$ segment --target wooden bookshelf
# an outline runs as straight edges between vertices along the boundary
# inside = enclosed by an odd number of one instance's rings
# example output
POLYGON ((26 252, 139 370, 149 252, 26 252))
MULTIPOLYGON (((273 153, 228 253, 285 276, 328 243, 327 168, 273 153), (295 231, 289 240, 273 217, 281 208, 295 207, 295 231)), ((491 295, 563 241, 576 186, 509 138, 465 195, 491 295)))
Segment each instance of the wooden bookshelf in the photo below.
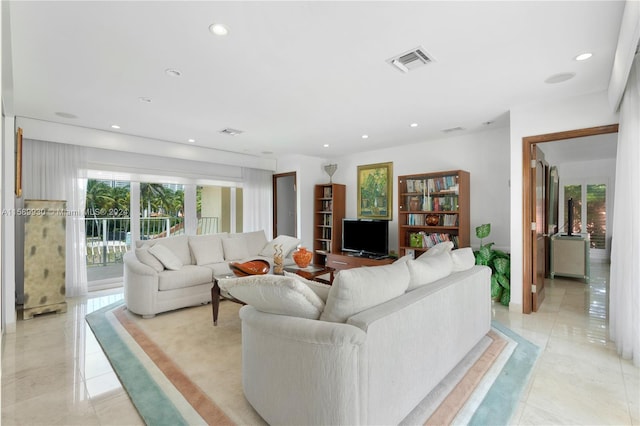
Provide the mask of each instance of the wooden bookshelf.
POLYGON ((336 253, 341 251, 342 226, 342 221, 345 216, 345 201, 346 189, 345 185, 339 184, 319 184, 315 185, 314 196, 314 233, 313 250, 314 252, 313 263, 319 265, 326 265, 326 258, 328 253, 336 253))
POLYGON ((469 172, 460 170, 398 176, 399 209, 398 213, 399 233, 399 255, 402 256, 413 250, 416 257, 428 250, 428 248, 442 241, 453 241, 455 248, 470 246, 470 177, 469 172))

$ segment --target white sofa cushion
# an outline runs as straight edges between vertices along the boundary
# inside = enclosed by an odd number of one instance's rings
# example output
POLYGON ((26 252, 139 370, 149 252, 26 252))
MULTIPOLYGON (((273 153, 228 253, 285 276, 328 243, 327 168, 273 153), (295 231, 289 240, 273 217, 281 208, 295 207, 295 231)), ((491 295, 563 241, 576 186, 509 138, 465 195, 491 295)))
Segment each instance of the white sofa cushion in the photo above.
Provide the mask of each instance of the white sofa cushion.
POLYGON ((409 284, 410 277, 406 262, 401 262, 388 265, 369 267, 364 267, 342 270, 336 276, 329 292, 325 308, 320 318, 321 320, 335 322, 344 322, 353 315, 364 310, 392 299, 401 295, 406 291, 409 284))
POLYGON ((189 238, 189 246, 194 257, 196 265, 204 265, 214 263, 224 262, 224 254, 222 240, 226 238, 228 234, 225 233, 221 234, 191 236, 189 238))
POLYGON ((229 234, 229 238, 238 239, 244 239, 248 253, 245 257, 258 255, 268 242, 263 229, 259 231, 247 232, 241 233, 229 234))
POLYGON ((160 272, 165 269, 163 264, 153 255, 149 251, 149 247, 139 248, 135 249, 135 254, 138 260, 142 263, 153 268, 156 272, 160 272))
POLYGON ((307 286, 295 278, 276 275, 260 275, 219 280, 219 286, 236 298, 262 312, 313 319, 318 319, 325 305, 318 295, 307 286))
POLYGON ((418 259, 432 256, 436 256, 444 252, 448 253, 452 250, 454 246, 453 242, 449 241, 446 241, 439 243, 430 248, 424 253, 418 257, 418 259))
POLYGON ((284 276, 290 277, 296 279, 306 285, 324 301, 322 302, 326 302, 331 286, 327 284, 322 283, 315 281, 309 280, 295 273, 284 271, 284 276))
POLYGON ((160 244, 156 244, 148 249, 148 252, 154 256, 163 264, 165 268, 176 271, 182 269, 183 263, 169 248, 165 246, 160 244))
POLYGON ((421 256, 415 260, 409 260, 407 264, 410 275, 410 282, 407 290, 411 290, 445 277, 451 274, 453 267, 453 262, 448 251, 443 251, 438 254, 430 256, 421 256))
POLYGON ((259 253, 262 256, 269 257, 273 257, 275 253, 275 245, 282 245, 283 257, 287 257, 301 242, 301 240, 297 238, 285 235, 280 235, 272 241, 265 245, 259 253))
POLYGON ((200 285, 210 283, 212 282, 212 273, 209 268, 193 265, 184 265, 179 271, 171 270, 166 270, 158 274, 158 289, 161 291, 172 290, 200 285))
POLYGON ((144 242, 143 247, 147 246, 152 247, 156 245, 161 245, 167 247, 172 253, 178 257, 183 265, 192 264, 191 253, 188 242, 188 236, 184 235, 180 235, 178 236, 172 236, 165 238, 161 238, 153 240, 148 240, 144 242))
POLYGON ((242 260, 250 256, 249 249, 248 249, 246 240, 243 238, 228 238, 222 240, 223 249, 224 253, 224 259, 228 261, 242 260))
POLYGON ((467 247, 451 251, 450 254, 452 259, 453 267, 453 272, 457 272, 467 270, 472 268, 475 264, 476 260, 472 248, 467 247))

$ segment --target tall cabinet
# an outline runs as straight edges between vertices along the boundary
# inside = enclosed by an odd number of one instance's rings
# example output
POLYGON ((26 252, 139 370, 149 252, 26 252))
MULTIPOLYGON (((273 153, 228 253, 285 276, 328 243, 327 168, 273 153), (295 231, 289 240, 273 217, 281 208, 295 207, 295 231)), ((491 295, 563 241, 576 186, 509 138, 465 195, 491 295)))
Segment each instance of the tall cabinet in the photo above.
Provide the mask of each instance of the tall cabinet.
POLYGON ((314 235, 313 248, 314 252, 313 263, 320 265, 326 265, 326 258, 329 253, 337 253, 341 251, 342 221, 345 216, 345 200, 346 188, 344 184, 319 184, 315 186, 314 195, 314 235))
POLYGON ((417 257, 439 242, 452 241, 455 248, 470 246, 470 177, 469 172, 461 170, 439 172, 400 176, 398 178, 399 208, 398 216, 399 230, 399 255, 403 256, 410 253, 417 257))
POLYGON ((65 220, 66 202, 55 200, 25 200, 23 210, 25 215, 24 234, 24 296, 23 319, 30 319, 35 315, 50 312, 63 313, 67 311, 65 292, 66 263, 65 259, 66 249, 66 225, 65 220))

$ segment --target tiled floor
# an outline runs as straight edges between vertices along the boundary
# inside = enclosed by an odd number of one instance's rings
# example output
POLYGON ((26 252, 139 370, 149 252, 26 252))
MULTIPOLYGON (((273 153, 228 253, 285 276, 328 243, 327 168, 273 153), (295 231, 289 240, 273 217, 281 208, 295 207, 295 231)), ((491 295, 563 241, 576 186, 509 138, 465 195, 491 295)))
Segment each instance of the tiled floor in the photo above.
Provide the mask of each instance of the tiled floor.
MULTIPOLYGON (((608 269, 607 264, 592 264, 592 277, 590 285, 576 280, 557 278, 547 283, 547 297, 540 312, 530 315, 513 314, 500 304, 493 307, 494 318, 538 345, 543 349, 521 403, 512 419, 512 424, 533 425, 565 424, 602 425, 640 425, 640 370, 617 356, 614 345, 608 340, 606 313, 608 269)), ((4 335, 2 342, 2 425, 49 425, 75 424, 84 425, 138 425, 143 423, 122 388, 84 319, 87 313, 122 298, 121 290, 101 293, 86 299, 69 299, 67 314, 40 316, 28 321, 18 321, 16 334, 4 335)))

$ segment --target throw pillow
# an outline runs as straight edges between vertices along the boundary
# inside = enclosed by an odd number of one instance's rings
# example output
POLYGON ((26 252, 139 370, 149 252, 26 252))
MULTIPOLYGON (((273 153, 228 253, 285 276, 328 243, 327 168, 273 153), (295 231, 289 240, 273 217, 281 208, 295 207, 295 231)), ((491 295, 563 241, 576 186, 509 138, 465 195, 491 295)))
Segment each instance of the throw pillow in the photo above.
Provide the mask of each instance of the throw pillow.
POLYGON ((325 308, 320 318, 321 320, 335 322, 344 322, 350 317, 357 313, 390 300, 403 294, 407 289, 410 277, 406 262, 401 262, 388 265, 348 269, 340 271, 336 276, 329 292, 325 308))
POLYGON ((229 234, 229 238, 236 238, 244 240, 248 251, 248 256, 253 256, 258 255, 267 243, 267 241, 264 230, 232 234, 229 234))
POLYGON ((226 237, 226 234, 215 234, 211 235, 207 235, 189 236, 189 245, 196 262, 196 265, 203 265, 224 262, 224 253, 222 244, 222 240, 226 237))
POLYGON ((444 252, 450 252, 454 246, 453 242, 449 241, 445 241, 437 244, 430 248, 424 253, 417 258, 436 256, 444 252))
POLYGON ((301 242, 301 240, 294 237, 289 236, 285 235, 280 235, 266 245, 259 253, 259 255, 267 257, 272 257, 275 253, 275 245, 282 245, 283 257, 287 257, 301 242))
POLYGON ((450 254, 447 252, 442 252, 437 255, 424 257, 422 256, 415 260, 409 260, 407 264, 410 275, 410 282, 407 290, 411 290, 445 277, 451 274, 453 266, 453 263, 450 254))
POLYGON ((461 248, 462 249, 452 250, 450 253, 452 259, 453 267, 453 272, 463 271, 472 268, 475 264, 475 256, 471 247, 461 248))
POLYGON ((138 260, 142 263, 153 268, 156 272, 160 272, 165 269, 163 264, 154 256, 149 252, 149 247, 144 247, 135 249, 135 254, 138 260))
POLYGON ((166 247, 180 260, 183 265, 192 264, 191 253, 188 242, 188 236, 184 235, 179 235, 177 236, 172 236, 164 238, 160 238, 152 240, 149 240, 144 244, 149 246, 162 245, 166 247))
POLYGON ((284 276, 290 277, 296 279, 306 285, 324 301, 322 302, 326 302, 331 286, 330 285, 321 283, 316 281, 309 280, 294 273, 289 273, 291 272, 284 271, 284 276))
POLYGON ((223 249, 224 253, 224 259, 233 261, 236 260, 240 260, 248 258, 250 256, 247 244, 244 238, 227 238, 222 240, 223 249))
POLYGON ((262 312, 313 319, 318 319, 325 305, 323 301, 308 287, 297 279, 289 277, 274 275, 262 275, 239 278, 225 279, 224 287, 235 298, 253 307, 262 312))
POLYGON ((170 249, 163 245, 159 244, 156 244, 147 250, 154 256, 163 264, 166 269, 175 270, 180 270, 184 264, 181 261, 170 249))

